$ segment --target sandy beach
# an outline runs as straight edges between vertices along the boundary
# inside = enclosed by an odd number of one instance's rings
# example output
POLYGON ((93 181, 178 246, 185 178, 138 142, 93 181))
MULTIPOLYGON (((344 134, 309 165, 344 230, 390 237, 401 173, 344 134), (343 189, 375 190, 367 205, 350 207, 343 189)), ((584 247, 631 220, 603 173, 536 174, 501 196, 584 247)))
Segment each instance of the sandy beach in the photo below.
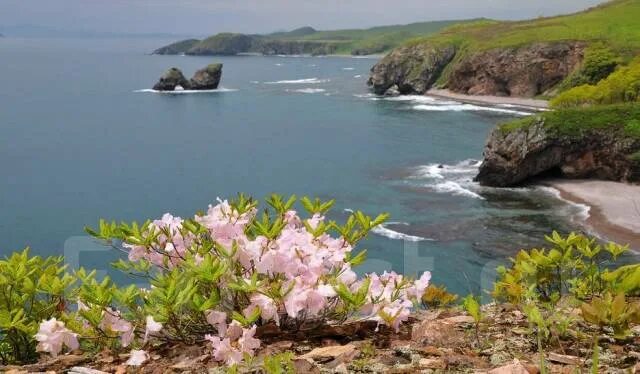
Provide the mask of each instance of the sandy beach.
POLYGON ((467 103, 483 105, 490 105, 494 106, 503 105, 515 106, 534 110, 544 110, 549 107, 548 102, 544 100, 514 97, 507 97, 483 95, 479 96, 455 93, 445 89, 431 89, 425 94, 434 97, 454 100, 467 103))
POLYGON ((623 244, 629 244, 634 250, 640 250, 640 185, 634 185, 616 182, 587 180, 554 180, 543 183, 560 191, 562 198, 571 201, 587 205, 591 207, 588 218, 586 223, 590 229, 606 240, 614 241, 623 244))

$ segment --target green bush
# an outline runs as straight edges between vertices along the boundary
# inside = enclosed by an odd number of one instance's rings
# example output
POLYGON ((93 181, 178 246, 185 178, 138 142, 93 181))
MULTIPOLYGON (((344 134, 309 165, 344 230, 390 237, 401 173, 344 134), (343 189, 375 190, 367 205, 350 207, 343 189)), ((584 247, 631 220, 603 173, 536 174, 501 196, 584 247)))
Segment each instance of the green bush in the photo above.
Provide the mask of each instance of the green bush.
POLYGON ((587 84, 576 87, 562 93, 551 101, 552 108, 565 108, 579 106, 599 104, 610 104, 640 101, 640 58, 636 58, 627 66, 619 68, 605 79, 601 80, 596 85, 587 84))
POLYGON ((29 248, 21 252, 17 252, 0 261, 0 358, 3 364, 18 362, 29 362, 37 359, 35 336, 41 321, 53 318, 63 319, 67 301, 73 293, 65 294, 76 281, 75 277, 66 273, 62 257, 53 257, 45 258, 29 255, 29 248))

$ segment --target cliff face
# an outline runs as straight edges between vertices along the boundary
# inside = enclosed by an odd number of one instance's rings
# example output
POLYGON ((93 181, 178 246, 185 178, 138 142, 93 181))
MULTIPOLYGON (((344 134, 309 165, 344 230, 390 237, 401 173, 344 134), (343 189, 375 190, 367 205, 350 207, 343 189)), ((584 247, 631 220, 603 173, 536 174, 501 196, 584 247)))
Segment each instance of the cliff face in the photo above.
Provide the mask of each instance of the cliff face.
POLYGON ((377 94, 384 94, 389 88, 397 86, 399 93, 425 93, 436 82, 447 65, 449 70, 446 85, 452 91, 465 94, 532 97, 546 92, 559 83, 578 67, 582 61, 584 48, 583 43, 539 43, 517 48, 503 48, 477 52, 454 59, 457 50, 454 46, 436 47, 423 44, 396 49, 372 68, 369 84, 377 94))
POLYGON ((620 129, 592 129, 577 136, 559 135, 546 127, 543 119, 539 119, 536 123, 525 128, 508 131, 497 128, 491 132, 484 151, 484 159, 476 179, 482 185, 497 187, 505 187, 517 185, 533 177, 546 173, 569 178, 592 178, 619 181, 640 181, 640 165, 633 156, 640 148, 640 140, 624 135, 620 129))
POLYGON ((378 94, 384 94, 392 87, 402 94, 423 93, 433 85, 444 69, 454 58, 456 51, 454 46, 432 47, 420 45, 397 48, 384 58, 372 68, 368 84, 378 94))
POLYGON ((497 49, 476 53, 456 64, 448 80, 448 88, 453 91, 473 95, 486 95, 531 97, 545 93, 563 80, 580 65, 583 57, 584 43, 539 43, 519 48, 497 49))

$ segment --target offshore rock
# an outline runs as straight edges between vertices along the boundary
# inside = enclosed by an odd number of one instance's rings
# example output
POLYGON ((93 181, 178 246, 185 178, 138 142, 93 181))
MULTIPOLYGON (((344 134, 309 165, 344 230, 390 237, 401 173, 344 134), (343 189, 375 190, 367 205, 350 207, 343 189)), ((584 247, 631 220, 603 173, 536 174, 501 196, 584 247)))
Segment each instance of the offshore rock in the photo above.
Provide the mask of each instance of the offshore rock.
POLYGON ((174 91, 178 85, 184 89, 190 89, 191 85, 189 81, 185 78, 181 70, 177 68, 172 67, 163 74, 159 80, 153 87, 154 90, 161 91, 174 91))
POLYGON ((223 65, 219 63, 214 63, 216 64, 211 64, 204 68, 197 71, 191 79, 190 84, 191 89, 196 90, 208 90, 217 89, 222 75, 222 69, 223 65))

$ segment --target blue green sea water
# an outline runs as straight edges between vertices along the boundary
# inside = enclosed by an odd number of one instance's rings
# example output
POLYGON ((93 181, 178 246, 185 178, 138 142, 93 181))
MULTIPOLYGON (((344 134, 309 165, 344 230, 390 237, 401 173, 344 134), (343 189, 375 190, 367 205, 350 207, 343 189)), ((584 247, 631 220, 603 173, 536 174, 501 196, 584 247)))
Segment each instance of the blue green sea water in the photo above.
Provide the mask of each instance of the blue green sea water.
POLYGON ((543 244, 543 235, 554 229, 562 231, 579 230, 586 208, 563 202, 550 191, 539 188, 495 190, 472 183, 489 130, 498 123, 521 115, 521 110, 509 107, 488 108, 422 97, 379 98, 370 94, 365 83, 375 58, 250 56, 218 57, 152 56, 147 53, 169 41, 157 39, 5 39, 0 40, 0 174, 0 254, 5 255, 29 245, 35 254, 68 254, 85 266, 106 269, 116 253, 96 251, 100 246, 82 235, 84 225, 95 225, 99 219, 138 220, 158 217, 167 212, 186 217, 214 202, 242 191, 260 199, 273 192, 337 199, 331 219, 344 219, 348 211, 358 209, 372 215, 389 211, 392 221, 375 232, 362 244, 370 253, 360 272, 390 269, 411 273, 431 269, 435 283, 444 283, 454 292, 465 293, 491 280, 494 267, 522 248, 543 244), (224 63, 222 86, 216 93, 157 94, 148 90, 164 70, 175 65, 189 75, 212 61, 224 63))

